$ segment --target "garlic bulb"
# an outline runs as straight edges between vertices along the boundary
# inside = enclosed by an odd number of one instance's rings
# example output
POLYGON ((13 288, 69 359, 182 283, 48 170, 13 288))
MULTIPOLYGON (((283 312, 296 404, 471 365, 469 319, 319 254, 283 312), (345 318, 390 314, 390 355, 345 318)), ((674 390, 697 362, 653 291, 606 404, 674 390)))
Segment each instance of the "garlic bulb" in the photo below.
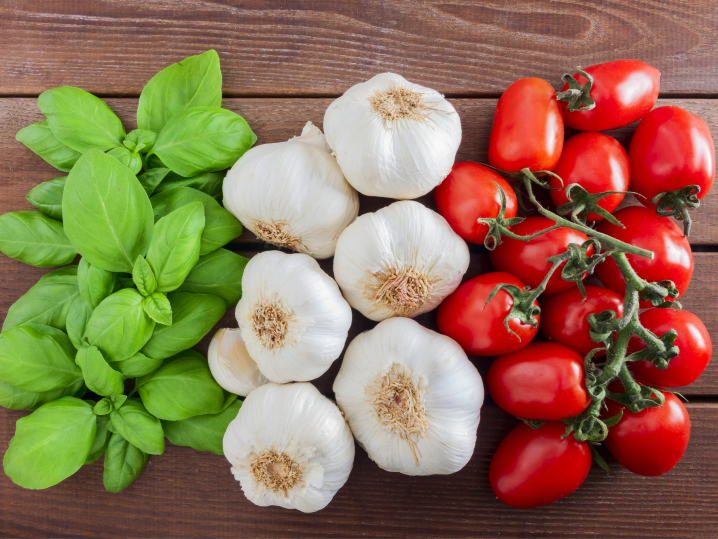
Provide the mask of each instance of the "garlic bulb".
POLYGON ((458 112, 439 92, 410 82, 395 73, 383 73, 352 87, 327 108, 324 119, 324 128, 327 139, 348 182, 363 195, 405 199, 416 198, 425 194, 442 182, 451 170, 461 139, 461 125, 458 112))
POLYGON ((214 335, 210 343, 208 354, 208 361, 211 372, 216 382, 227 391, 242 396, 246 396, 254 389, 270 381, 260 372, 256 363, 249 355, 240 329, 222 328, 214 335))
POLYGON ((469 263, 469 251, 467 245, 451 228, 444 218, 417 202, 401 201, 372 213, 362 215, 343 232, 338 242, 334 260, 334 275, 350 305, 372 320, 380 321, 393 316, 413 317, 431 310, 458 287, 469 263))
POLYGON ((342 352, 351 322, 351 308, 342 295, 335 281, 322 270, 316 260, 304 254, 285 254, 278 251, 267 251, 254 256, 245 268, 242 280, 243 295, 236 308, 236 317, 249 354, 256 362, 261 373, 273 382, 310 381, 322 375, 342 352))
POLYGON ((232 465, 232 471, 247 498, 256 505, 263 506, 275 505, 304 512, 313 512, 323 509, 346 482, 352 468, 355 450, 351 432, 337 406, 324 396, 310 383, 300 383, 281 385, 270 383, 252 391, 245 400, 237 416, 228 426, 223 441, 224 454, 232 465))
POLYGON ((333 256, 338 235, 357 217, 359 206, 358 194, 345 179, 336 160, 331 154, 323 133, 309 121, 300 136, 283 143, 265 144, 251 149, 240 158, 226 175, 223 186, 224 206, 258 237, 272 244, 308 254, 319 259, 333 256))
POLYGON ((410 475, 451 474, 463 468, 472 456, 484 393, 481 377, 460 346, 452 339, 429 330, 407 318, 396 318, 381 322, 375 328, 356 337, 348 347, 333 387, 338 404, 358 442, 381 468, 410 475))

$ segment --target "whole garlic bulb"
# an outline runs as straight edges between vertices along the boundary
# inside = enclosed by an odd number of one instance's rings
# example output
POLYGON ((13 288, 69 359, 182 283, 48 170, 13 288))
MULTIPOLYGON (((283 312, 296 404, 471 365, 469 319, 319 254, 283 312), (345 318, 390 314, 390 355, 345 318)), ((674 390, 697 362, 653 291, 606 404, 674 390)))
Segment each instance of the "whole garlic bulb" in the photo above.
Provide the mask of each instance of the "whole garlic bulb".
POLYGON ((258 237, 277 246, 291 249, 321 259, 333 256, 338 235, 357 217, 359 206, 358 194, 346 180, 335 158, 331 154, 321 131, 309 121, 303 129, 301 135, 286 142, 260 145, 251 149, 240 158, 226 175, 223 186, 224 206, 258 237))
POLYGON ((413 199, 425 194, 442 182, 451 170, 461 139, 461 125, 458 113, 441 94, 431 89, 411 83, 395 73, 383 73, 352 87, 329 106, 325 113, 324 126, 327 142, 334 152, 348 182, 363 195, 405 199, 413 199))
POLYGON ((375 328, 356 337, 349 345, 333 387, 338 404, 358 442, 382 469, 413 475, 450 474, 462 469, 472 456, 484 393, 481 377, 460 346, 452 339, 429 330, 407 318, 396 318, 381 322, 375 328))
POLYGON ((208 354, 208 361, 211 372, 216 382, 227 391, 242 396, 246 396, 254 389, 270 381, 260 372, 256 363, 249 355, 240 329, 223 328, 217 331, 210 343, 208 354))
POLYGON ((322 270, 316 260, 304 254, 286 254, 275 250, 254 255, 245 268, 242 280, 243 295, 236 308, 236 317, 249 353, 263 375, 273 382, 309 381, 321 376, 342 352, 351 322, 351 308, 343 297, 335 281, 322 270))
POLYGON ((443 217, 419 203, 411 201, 400 201, 372 213, 362 215, 343 232, 339 239, 334 260, 334 276, 350 305, 372 320, 380 321, 393 316, 413 317, 436 308, 441 301, 457 288, 469 265, 469 252, 467 244, 454 232, 443 217))
POLYGON ((232 471, 247 498, 256 505, 263 506, 275 505, 304 512, 314 512, 324 508, 346 482, 352 469, 355 451, 353 439, 345 420, 337 406, 324 396, 310 383, 300 383, 281 385, 270 383, 252 391, 243 403, 236 418, 228 425, 223 442, 224 454, 232 465, 232 471))

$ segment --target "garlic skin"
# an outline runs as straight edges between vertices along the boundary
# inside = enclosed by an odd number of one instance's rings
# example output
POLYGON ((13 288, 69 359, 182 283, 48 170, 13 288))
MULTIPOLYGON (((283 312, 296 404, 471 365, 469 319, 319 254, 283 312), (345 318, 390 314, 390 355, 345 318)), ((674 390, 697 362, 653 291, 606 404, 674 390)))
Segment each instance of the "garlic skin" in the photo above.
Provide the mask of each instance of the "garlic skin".
POLYGON ((253 257, 245 268, 242 280, 243 295, 237 305, 235 314, 250 356, 256 362, 261 373, 273 382, 309 381, 321 376, 339 356, 344 348, 352 318, 351 309, 334 280, 322 270, 316 260, 305 254, 287 254, 276 251, 267 251, 253 257))
POLYGON ((334 275, 350 305, 372 320, 379 321, 395 316, 414 317, 433 309, 458 287, 469 265, 469 252, 467 244, 454 232, 443 217, 419 203, 412 201, 399 201, 372 213, 362 215, 343 232, 338 241, 334 261, 334 275))
POLYGON ((412 475, 450 474, 464 467, 473 454, 484 396, 481 376, 458 344, 451 339, 427 329, 410 319, 394 318, 380 323, 373 329, 357 336, 350 344, 333 387, 338 404, 358 442, 382 469, 412 475))
POLYGON ((358 194, 346 180, 320 129, 307 121, 301 135, 286 142, 260 145, 251 149, 240 158, 226 175, 223 186, 223 202, 225 207, 258 237, 277 246, 291 249, 321 259, 333 256, 338 236, 357 216, 359 208, 358 194))
POLYGON ((217 331, 210 343, 208 354, 208 362, 212 375, 217 383, 228 392, 242 396, 246 396, 254 389, 270 381, 260 372, 256 363, 249 355, 240 329, 223 328, 217 331))
POLYGON ((275 505, 308 513, 320 510, 327 506, 339 489, 346 483, 353 465, 355 449, 351 431, 337 406, 324 396, 310 383, 279 385, 270 383, 253 390, 244 401, 236 418, 229 424, 223 440, 224 454, 231 464, 235 479, 239 481, 246 497, 253 503, 260 506, 275 505))
POLYGON ((443 181, 453 166, 462 135, 460 119, 454 107, 437 91, 410 82, 395 73, 382 73, 365 82, 353 86, 326 109, 323 123, 326 137, 348 182, 363 195, 405 199, 412 199, 426 194, 443 181))

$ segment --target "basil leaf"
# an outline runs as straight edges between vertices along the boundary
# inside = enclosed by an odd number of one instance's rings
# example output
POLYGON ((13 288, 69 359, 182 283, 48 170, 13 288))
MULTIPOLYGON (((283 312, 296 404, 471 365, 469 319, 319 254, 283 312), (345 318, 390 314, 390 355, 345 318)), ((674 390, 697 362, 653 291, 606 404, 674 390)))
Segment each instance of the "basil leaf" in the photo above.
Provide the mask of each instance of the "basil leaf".
POLYGON ((68 266, 46 274, 10 307, 2 327, 3 332, 25 323, 35 323, 47 325, 60 329, 65 329, 67 317, 72 304, 79 295, 79 290, 77 282, 77 266, 68 266))
POLYGON ((204 206, 205 218, 205 225, 202 235, 200 250, 200 255, 205 255, 221 247, 242 234, 242 226, 237 219, 210 196, 195 189, 184 187, 178 187, 154 195, 150 200, 156 221, 177 209, 196 201, 202 202, 204 206))
POLYGON ((42 121, 30 125, 20 130, 16 135, 16 140, 24 144, 32 151, 54 167, 64 172, 69 172, 82 154, 60 142, 51 131, 47 121, 42 121))
POLYGON ((26 197, 27 201, 38 209, 47 216, 62 222, 62 199, 66 177, 61 177, 52 180, 40 183, 27 193, 26 197))
POLYGON ((157 289, 157 282, 151 267, 143 256, 138 256, 132 271, 133 282, 142 296, 149 296, 157 289))
POLYGON ((163 168, 168 168, 161 160, 157 155, 149 153, 145 156, 143 169, 147 170, 163 168))
POLYGON ((136 386, 145 406, 154 416, 165 420, 176 421, 199 415, 219 413, 223 407, 225 397, 224 391, 215 381, 211 373, 206 359, 195 350, 187 350, 169 359, 155 372, 147 376, 137 379, 136 386))
POLYGON ((177 175, 171 171, 156 187, 154 191, 158 193, 177 187, 189 187, 203 192, 216 200, 221 201, 223 183, 225 175, 223 172, 210 172, 187 178, 177 175))
POLYGON ((148 460, 148 455, 127 441, 120 434, 116 433, 110 438, 105 455, 103 477, 103 483, 107 491, 112 492, 120 492, 129 486, 142 472, 148 460))
POLYGON ((115 286, 113 292, 126 288, 133 288, 136 286, 132 278, 133 277, 125 277, 121 275, 117 275, 115 286))
POLYGON ((68 86, 64 86, 45 91, 39 96, 37 104, 40 109, 47 118, 48 126, 57 139, 64 144, 77 151, 83 153, 94 148, 105 151, 116 146, 121 146, 125 134, 125 130, 120 120, 102 100, 91 94, 78 88, 68 86))
POLYGON ((143 451, 150 454, 159 455, 163 453, 165 448, 164 435, 160 421, 149 413, 140 401, 136 399, 128 399, 121 408, 110 413, 112 423, 118 433, 124 437, 129 442, 143 451))
POLYGON ((69 338, 75 348, 78 349, 82 348, 84 344, 84 335, 87 323, 89 320, 93 311, 81 296, 77 296, 72 303, 67 315, 66 326, 66 331, 69 338))
POLYGON ((162 359, 172 356, 197 344, 221 318, 226 310, 226 302, 219 297, 207 294, 197 294, 181 292, 173 292, 168 295, 172 310, 173 322, 171 326, 157 325, 153 334, 142 350, 145 355, 157 359, 162 359))
POLYGON ((229 424, 235 419, 242 404, 242 401, 234 401, 231 405, 221 412, 216 414, 202 415, 178 421, 162 421, 163 429, 166 436, 172 444, 179 446, 188 446, 199 451, 209 451, 223 456, 223 438, 229 424))
POLYGON ((158 133, 171 118, 189 107, 204 106, 220 107, 222 97, 222 78, 218 55, 213 49, 202 54, 189 57, 160 71, 150 80, 141 93, 138 105, 137 120, 138 127, 158 133))
POLYGON ((0 216, 0 249, 5 255, 30 265, 40 267, 52 267, 70 264, 76 256, 77 252, 65 233, 62 223, 49 217, 41 212, 30 211, 9 212, 0 216))
POLYGON ((105 416, 110 414, 110 412, 116 409, 113 405, 112 401, 108 398, 103 398, 94 406, 93 411, 97 416, 105 416))
POLYGON ((148 196, 151 196, 161 184, 170 171, 168 168, 154 168, 146 171, 137 177, 148 196))
POLYGON ((115 274, 94 266, 86 258, 81 258, 78 267, 77 274, 78 284, 81 296, 91 308, 95 308, 107 297, 113 292, 115 281, 115 274))
POLYGON ((167 122, 159 133, 153 151, 172 171, 184 177, 191 177, 202 173, 222 170, 231 166, 258 140, 245 120, 234 112, 214 106, 192 107, 175 116, 167 122))
POLYGON ((81 371, 74 362, 75 350, 66 334, 55 328, 39 324, 26 324, 14 328, 0 335, 0 380, 23 390, 31 392, 44 392, 66 388, 82 378, 81 371))
POLYGON ((30 415, 17 421, 15 435, 11 440, 3 460, 4 471, 13 482, 24 488, 35 489, 44 489, 55 485, 73 474, 84 464, 94 440, 97 426, 91 406, 82 400, 72 397, 65 397, 43 405, 30 415))
POLYGON ((157 133, 149 130, 135 129, 127 135, 123 141, 123 145, 128 149, 134 152, 140 152, 147 153, 152 149, 156 141, 157 133))
POLYGON ((130 150, 123 146, 124 147, 117 147, 113 148, 107 152, 107 155, 114 157, 124 166, 128 168, 134 175, 140 172, 142 168, 142 158, 139 153, 130 150))
POLYGON ((131 272, 137 256, 145 253, 151 240, 153 222, 151 205, 146 194, 132 172, 110 156, 96 150, 90 150, 82 156, 68 176, 63 197, 63 215, 65 232, 82 256, 95 266, 108 271, 119 272, 131 272))
POLYGON ((153 293, 152 295, 144 298, 143 303, 143 307, 147 315, 158 323, 168 326, 172 325, 172 312, 170 303, 166 296, 161 293, 153 293))
POLYGON ((89 464, 95 462, 102 456, 106 449, 107 449, 111 434, 107 429, 107 425, 109 421, 109 416, 96 416, 96 421, 97 425, 95 437, 85 462, 85 464, 89 464))
POLYGON ((110 363, 110 366, 124 375, 129 378, 134 378, 143 376, 149 374, 157 369, 161 365, 163 360, 150 358, 139 352, 126 360, 110 363))
POLYGON ((65 396, 82 397, 86 391, 83 380, 79 380, 65 388, 46 392, 30 392, 22 390, 13 386, 0 381, 0 406, 10 409, 19 410, 34 410, 46 403, 53 401, 65 396))
POLYGON ((78 350, 75 361, 82 371, 85 382, 89 390, 99 395, 103 396, 118 395, 124 393, 124 378, 122 374, 112 369, 104 358, 101 352, 94 346, 82 348, 78 350))
POLYGON ((211 294, 221 297, 229 304, 237 303, 241 297, 242 293, 241 283, 244 269, 250 259, 224 249, 218 249, 211 253, 200 257, 197 263, 185 279, 177 291, 211 294))

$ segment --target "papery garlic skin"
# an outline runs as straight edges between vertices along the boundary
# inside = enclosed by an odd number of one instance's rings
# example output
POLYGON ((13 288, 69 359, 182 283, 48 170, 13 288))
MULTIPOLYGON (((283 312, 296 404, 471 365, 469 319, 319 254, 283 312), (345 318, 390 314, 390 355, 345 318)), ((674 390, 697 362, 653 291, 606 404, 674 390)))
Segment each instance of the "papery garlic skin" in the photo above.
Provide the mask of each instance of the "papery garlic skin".
POLYGON ((232 471, 247 498, 258 506, 275 505, 304 512, 313 512, 323 509, 346 482, 352 469, 355 451, 352 435, 338 407, 323 395, 310 383, 300 383, 281 385, 270 383, 253 390, 243 403, 237 416, 228 427, 223 440, 224 454, 232 465, 232 471))
POLYGON ((223 186, 224 206, 258 237, 268 242, 322 259, 333 256, 338 235, 357 217, 359 206, 358 194, 346 180, 321 131, 309 121, 299 136, 282 143, 265 144, 252 148, 241 157, 226 175, 223 186))
POLYGON ((443 181, 452 168, 462 135, 460 119, 454 107, 437 91, 410 82, 395 73, 383 73, 352 87, 327 108, 323 123, 326 137, 348 182, 363 195, 402 199, 412 199, 424 195, 443 181))
POLYGON ((414 317, 433 309, 458 287, 469 265, 469 252, 467 244, 454 232, 443 217, 419 203, 412 201, 399 201, 375 212, 362 215, 343 232, 338 242, 334 260, 334 276, 349 304, 372 320, 379 321, 395 316, 414 317))
POLYGON ((208 354, 208 363, 212 374, 216 382, 227 391, 242 396, 246 396, 254 389, 270 381, 260 372, 256 363, 249 355, 240 329, 222 328, 214 335, 210 343, 208 354))
POLYGON ((321 376, 340 355, 344 347, 352 318, 351 309, 334 280, 322 270, 316 260, 305 254, 286 254, 275 250, 254 255, 245 268, 242 280, 243 295, 236 308, 236 317, 249 353, 263 375, 273 382, 309 381, 321 376))
POLYGON ((484 396, 481 376, 458 344, 449 338, 427 329, 410 319, 394 318, 380 323, 375 328, 356 337, 349 345, 333 387, 337 402, 358 442, 382 469, 412 475, 450 474, 464 468, 473 454, 484 396), (386 390, 387 382, 395 383, 394 389, 386 390), (407 436, 401 433, 407 428, 414 432, 407 436), (398 420, 392 425, 386 418, 398 420))

